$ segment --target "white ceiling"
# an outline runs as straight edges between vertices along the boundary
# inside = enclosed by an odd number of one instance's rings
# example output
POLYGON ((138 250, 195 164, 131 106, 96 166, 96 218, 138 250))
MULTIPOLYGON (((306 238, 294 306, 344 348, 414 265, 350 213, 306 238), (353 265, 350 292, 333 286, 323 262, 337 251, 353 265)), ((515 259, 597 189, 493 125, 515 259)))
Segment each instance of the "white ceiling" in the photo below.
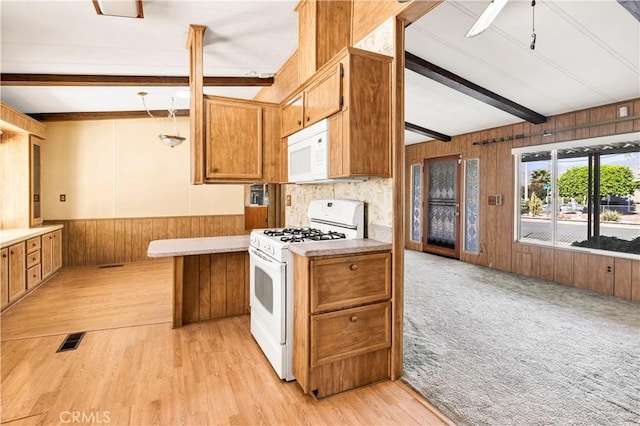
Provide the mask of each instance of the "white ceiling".
MULTIPOLYGON (((185 48, 188 24, 207 25, 204 62, 206 76, 244 76, 246 72, 274 73, 297 48, 297 0, 227 1, 180 1, 144 0, 144 19, 97 16, 90 0, 55 1, 2 0, 0 4, 1 32, 1 72, 7 73, 82 74, 188 76, 188 52, 185 48)), ((550 115, 640 97, 640 23, 615 0, 590 0, 538 1, 535 8, 536 50, 530 50, 532 17, 530 1, 510 0, 487 32, 472 39, 463 37, 486 6, 486 1, 451 1, 446 2, 406 29, 406 50, 424 59, 543 115, 550 115)), ((176 108, 188 108, 188 100, 179 97, 185 87, 8 87, 2 87, 1 100, 27 113, 90 111, 141 110, 141 102, 136 92, 148 91, 147 102, 151 109, 167 109, 170 97, 176 96, 176 108)), ((449 135, 454 135, 522 121, 516 117, 407 70, 406 75, 406 121, 449 135)), ((205 93, 252 98, 261 88, 207 88, 205 93)), ((406 143, 424 141, 424 136, 406 131, 406 143)))

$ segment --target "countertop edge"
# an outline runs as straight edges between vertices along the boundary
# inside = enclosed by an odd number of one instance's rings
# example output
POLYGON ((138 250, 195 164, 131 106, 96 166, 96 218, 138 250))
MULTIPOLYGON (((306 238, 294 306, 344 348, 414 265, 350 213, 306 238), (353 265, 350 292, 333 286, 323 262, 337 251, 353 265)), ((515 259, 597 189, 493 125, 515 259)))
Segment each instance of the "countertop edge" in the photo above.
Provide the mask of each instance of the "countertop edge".
POLYGON ((367 239, 361 240, 339 240, 328 242, 326 241, 318 243, 294 243, 289 246, 290 252, 307 257, 313 257, 337 255, 366 253, 378 251, 387 251, 392 249, 392 244, 376 240, 367 239))
POLYGON ((14 229, 5 229, 0 232, 0 248, 5 248, 23 241, 55 231, 63 228, 64 224, 53 224, 49 225, 44 225, 32 228, 14 229), (8 236, 2 235, 4 234, 9 234, 8 236))
POLYGON ((236 235, 234 236, 202 237, 198 238, 167 239, 150 241, 147 252, 147 256, 151 258, 172 257, 176 257, 209 254, 238 252, 247 251, 249 246, 249 235, 236 235))

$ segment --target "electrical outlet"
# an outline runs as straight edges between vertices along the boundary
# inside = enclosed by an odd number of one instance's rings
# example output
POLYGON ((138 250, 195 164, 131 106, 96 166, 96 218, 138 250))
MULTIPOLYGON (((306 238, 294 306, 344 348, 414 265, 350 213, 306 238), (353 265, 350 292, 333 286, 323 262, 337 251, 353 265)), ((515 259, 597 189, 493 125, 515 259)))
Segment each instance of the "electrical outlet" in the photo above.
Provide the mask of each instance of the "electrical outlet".
POLYGON ((60 194, 59 198, 60 202, 66 202, 66 194, 60 194))
POLYGON ((286 194, 286 206, 290 206, 289 207, 292 205, 291 196, 289 193, 287 196, 286 194))

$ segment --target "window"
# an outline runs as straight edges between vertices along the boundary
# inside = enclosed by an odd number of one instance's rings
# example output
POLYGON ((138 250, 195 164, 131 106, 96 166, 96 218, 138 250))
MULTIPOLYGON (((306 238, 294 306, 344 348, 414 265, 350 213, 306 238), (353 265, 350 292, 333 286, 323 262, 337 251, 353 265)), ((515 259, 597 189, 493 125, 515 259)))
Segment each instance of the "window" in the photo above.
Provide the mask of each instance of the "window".
POLYGON ((563 247, 584 247, 593 249, 640 254, 640 133, 629 134, 547 145, 532 146, 514 149, 517 168, 517 214, 516 239, 521 242, 542 244, 563 247))

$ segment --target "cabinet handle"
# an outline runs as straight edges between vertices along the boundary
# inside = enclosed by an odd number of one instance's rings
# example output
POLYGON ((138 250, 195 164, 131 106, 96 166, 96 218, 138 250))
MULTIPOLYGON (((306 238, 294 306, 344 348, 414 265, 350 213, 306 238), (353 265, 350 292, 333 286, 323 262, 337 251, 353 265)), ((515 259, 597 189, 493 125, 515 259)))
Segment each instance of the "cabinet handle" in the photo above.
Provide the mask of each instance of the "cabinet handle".
POLYGON ((310 117, 307 117, 306 120, 307 122, 310 121, 310 117))
POLYGON ((3 258, 7 258, 7 254, 3 253, 2 256, 3 258))
POLYGON ((358 269, 358 265, 356 264, 351 264, 350 266, 350 270, 355 271, 359 270, 358 269))
POLYGON ((357 322, 358 318, 358 316, 354 315, 352 317, 351 315, 350 321, 353 322, 357 322))
POLYGON ((297 122, 297 125, 301 125, 302 123, 301 119, 300 121, 299 119, 297 122))

